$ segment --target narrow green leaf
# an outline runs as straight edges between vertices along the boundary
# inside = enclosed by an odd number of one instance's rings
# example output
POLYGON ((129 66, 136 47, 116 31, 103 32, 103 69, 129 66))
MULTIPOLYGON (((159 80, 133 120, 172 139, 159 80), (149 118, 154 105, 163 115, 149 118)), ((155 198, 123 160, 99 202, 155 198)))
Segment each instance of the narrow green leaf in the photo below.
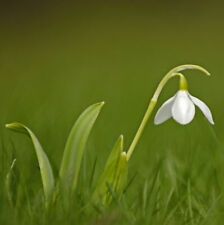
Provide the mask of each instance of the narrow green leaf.
POLYGON ((80 116, 75 123, 69 135, 65 148, 61 166, 60 171, 60 178, 64 186, 66 186, 66 190, 74 192, 76 188, 78 180, 80 169, 84 151, 89 135, 94 124, 100 112, 104 102, 100 102, 102 103, 97 103, 88 107, 80 116))
POLYGON ((6 127, 14 131, 26 134, 31 138, 37 157, 40 169, 41 176, 42 180, 43 187, 46 200, 47 205, 48 204, 52 196, 52 194, 54 190, 55 182, 54 183, 54 178, 51 166, 47 156, 37 138, 31 130, 24 125, 16 122, 16 123, 7 124, 6 127))
POLYGON ((14 171, 13 171, 15 166, 16 160, 17 159, 14 159, 6 176, 5 187, 6 185, 6 190, 9 202, 11 206, 12 207, 13 207, 15 203, 16 187, 16 182, 14 171))
POLYGON ((102 174, 97 182, 95 190, 93 194, 93 201, 96 202, 101 202, 104 204, 108 204, 110 203, 112 199, 111 192, 112 191, 108 190, 108 186, 111 188, 113 192, 115 192, 118 197, 120 196, 126 184, 127 180, 128 169, 127 158, 126 152, 123 152, 123 136, 121 135, 115 144, 110 154, 106 163, 102 174))

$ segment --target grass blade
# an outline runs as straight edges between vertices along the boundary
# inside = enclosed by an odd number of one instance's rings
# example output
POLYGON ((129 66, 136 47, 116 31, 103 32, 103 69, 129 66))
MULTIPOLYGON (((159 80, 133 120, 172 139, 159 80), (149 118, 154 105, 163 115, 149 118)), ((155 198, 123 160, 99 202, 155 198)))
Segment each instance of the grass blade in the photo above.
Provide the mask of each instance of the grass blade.
POLYGON ((47 156, 37 138, 31 130, 24 125, 16 122, 16 123, 7 124, 6 127, 16 132, 19 132, 27 135, 31 138, 37 157, 40 169, 41 176, 46 201, 47 205, 51 199, 53 191, 54 191, 55 183, 53 174, 51 166, 47 156))
POLYGON ((83 112, 75 123, 69 135, 65 148, 61 166, 60 171, 60 178, 63 182, 63 185, 66 184, 66 190, 74 192, 76 188, 78 180, 80 169, 84 151, 89 135, 94 124, 100 112, 104 102, 100 102, 90 106, 83 112))
POLYGON ((6 176, 5 187, 6 185, 6 190, 9 201, 9 202, 12 208, 14 206, 15 202, 14 196, 16 191, 15 188, 16 184, 15 183, 15 176, 14 171, 13 171, 15 166, 16 160, 17 159, 14 159, 10 167, 9 171, 6 176))
POLYGON ((123 152, 123 136, 121 135, 118 139, 113 148, 111 153, 110 154, 106 163, 102 174, 97 182, 95 190, 93 194, 93 200, 94 202, 98 202, 100 201, 104 204, 109 204, 112 199, 111 192, 112 191, 108 190, 108 184, 110 187, 117 196, 119 196, 122 192, 126 184, 127 180, 128 169, 127 158, 126 152, 123 152))

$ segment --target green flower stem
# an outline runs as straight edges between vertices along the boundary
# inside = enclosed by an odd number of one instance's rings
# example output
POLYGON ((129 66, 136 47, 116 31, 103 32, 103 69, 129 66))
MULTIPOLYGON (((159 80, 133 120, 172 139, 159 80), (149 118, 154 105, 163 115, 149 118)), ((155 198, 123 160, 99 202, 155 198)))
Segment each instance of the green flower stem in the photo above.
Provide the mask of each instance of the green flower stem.
POLYGON ((129 160, 139 140, 147 123, 148 119, 149 119, 152 112, 155 106, 157 101, 153 99, 152 98, 149 104, 146 112, 141 123, 133 140, 127 152, 127 160, 129 160))
POLYGON ((179 76, 180 78, 180 90, 187 89, 187 82, 185 77, 180 73, 178 72, 188 69, 192 69, 199 70, 203 72, 207 75, 211 75, 210 74, 208 71, 201 67, 196 65, 188 64, 190 65, 182 65, 174 68, 167 73, 163 78, 159 84, 149 104, 145 114, 141 123, 131 144, 127 152, 127 160, 129 160, 134 151, 135 148, 140 138, 149 119, 157 102, 157 100, 162 90, 166 84, 169 80, 171 78, 175 76, 179 76))
MULTIPOLYGON (((167 74, 162 80, 159 84, 149 104, 145 114, 141 123, 134 138, 132 143, 131 144, 127 153, 127 160, 129 160, 142 134, 144 129, 157 102, 157 100, 163 88, 170 78, 176 76, 180 76, 180 80, 183 80, 182 76, 183 77, 184 77, 182 74, 178 73, 167 74), (167 76, 168 75, 170 76, 167 76)), ((184 78, 185 80, 187 79, 185 78, 184 78)), ((181 83, 181 81, 179 82, 181 83)), ((181 84, 179 85, 181 86, 181 84)))

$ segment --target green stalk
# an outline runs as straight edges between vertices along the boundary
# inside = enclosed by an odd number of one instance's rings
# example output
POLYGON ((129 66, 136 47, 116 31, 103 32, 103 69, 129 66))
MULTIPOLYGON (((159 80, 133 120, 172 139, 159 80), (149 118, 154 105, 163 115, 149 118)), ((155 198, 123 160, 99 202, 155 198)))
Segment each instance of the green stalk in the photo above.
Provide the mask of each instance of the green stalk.
POLYGON ((127 160, 129 160, 140 138, 147 123, 153 110, 155 106, 157 101, 153 99, 152 98, 149 104, 145 114, 141 123, 133 140, 127 152, 127 160))

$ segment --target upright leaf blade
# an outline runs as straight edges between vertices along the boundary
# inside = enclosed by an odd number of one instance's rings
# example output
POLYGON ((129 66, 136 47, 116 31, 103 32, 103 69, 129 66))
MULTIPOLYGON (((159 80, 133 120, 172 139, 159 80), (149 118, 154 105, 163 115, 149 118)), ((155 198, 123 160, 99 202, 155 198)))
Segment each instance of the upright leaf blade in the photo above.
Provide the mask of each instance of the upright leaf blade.
POLYGON ((31 138, 37 157, 40 169, 41 176, 42 180, 43 187, 46 200, 47 204, 50 201, 54 190, 55 184, 53 173, 50 163, 47 156, 42 147, 36 136, 34 134, 29 128, 22 124, 17 122, 15 123, 7 124, 6 127, 14 131, 26 134, 31 138))
POLYGON ((59 175, 61 180, 68 190, 73 192, 76 188, 78 180, 80 169, 84 151, 89 135, 94 124, 100 112, 104 102, 100 102, 102 103, 97 103, 88 107, 80 116, 75 123, 69 135, 65 148, 59 175))
POLYGON ((110 164, 117 160, 117 159, 122 152, 123 150, 123 141, 124 143, 123 138, 124 140, 123 135, 120 135, 116 142, 115 143, 111 152, 106 162, 105 167, 105 168, 110 166, 110 164))
POLYGON ((98 180, 93 195, 93 201, 95 202, 99 202, 99 201, 104 204, 108 204, 111 202, 112 198, 111 191, 112 191, 119 197, 123 190, 126 184, 127 180, 128 169, 127 158, 126 152, 123 152, 123 136, 121 135, 118 139, 113 148, 108 158, 106 163, 102 174, 98 180), (111 190, 108 189, 109 186, 111 190))
POLYGON ((16 177, 14 172, 15 162, 16 164, 16 159, 14 159, 6 176, 5 184, 6 188, 6 190, 9 202, 12 208, 15 204, 16 199, 15 201, 16 190, 16 179, 15 179, 16 177))

